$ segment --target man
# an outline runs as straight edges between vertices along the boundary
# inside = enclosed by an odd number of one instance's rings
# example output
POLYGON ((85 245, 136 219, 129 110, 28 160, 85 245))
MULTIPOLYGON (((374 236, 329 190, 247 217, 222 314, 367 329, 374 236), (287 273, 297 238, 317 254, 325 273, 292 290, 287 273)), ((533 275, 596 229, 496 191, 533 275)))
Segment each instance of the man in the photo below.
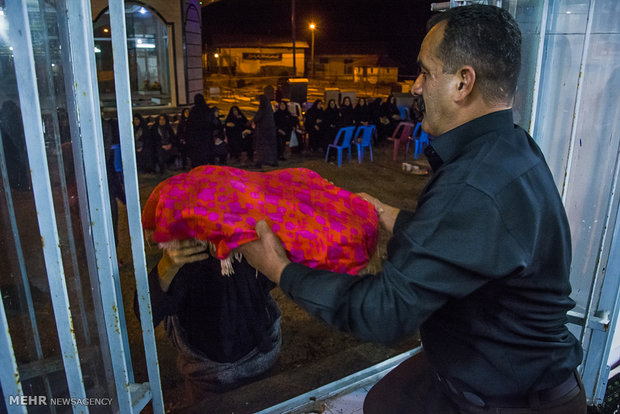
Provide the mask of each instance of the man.
POLYGON ((585 393, 575 370, 582 358, 581 346, 565 327, 567 311, 575 305, 570 295, 569 273, 571 254, 569 226, 561 200, 540 149, 524 130, 513 125, 511 108, 520 65, 520 31, 511 16, 500 8, 478 5, 453 8, 437 17, 422 44, 418 59, 421 70, 412 91, 424 99, 425 110, 422 128, 436 138, 426 152, 434 174, 418 201, 416 213, 404 212, 365 195, 376 206, 381 224, 394 234, 388 244, 388 255, 379 274, 351 278, 290 263, 280 243, 264 221, 257 224, 259 239, 241 249, 248 262, 281 286, 283 290, 308 311, 336 327, 372 341, 394 341, 419 329, 425 350, 393 370, 369 392, 364 405, 364 413, 562 413, 586 413, 585 393))

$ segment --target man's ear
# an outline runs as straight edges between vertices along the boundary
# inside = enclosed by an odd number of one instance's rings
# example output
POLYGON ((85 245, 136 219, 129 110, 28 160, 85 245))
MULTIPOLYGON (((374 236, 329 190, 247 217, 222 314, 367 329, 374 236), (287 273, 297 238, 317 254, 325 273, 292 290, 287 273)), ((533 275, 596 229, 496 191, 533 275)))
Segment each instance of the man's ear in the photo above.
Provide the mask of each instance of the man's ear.
POLYGON ((462 100, 469 96, 472 92, 475 83, 476 77, 475 71, 472 66, 467 65, 462 67, 457 71, 456 76, 456 90, 457 100, 462 100))

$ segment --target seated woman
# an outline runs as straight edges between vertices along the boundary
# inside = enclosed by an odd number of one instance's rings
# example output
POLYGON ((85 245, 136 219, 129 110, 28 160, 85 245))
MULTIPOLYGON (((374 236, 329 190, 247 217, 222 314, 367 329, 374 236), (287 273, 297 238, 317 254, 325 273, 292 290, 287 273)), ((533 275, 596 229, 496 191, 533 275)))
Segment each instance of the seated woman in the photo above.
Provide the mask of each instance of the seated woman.
POLYGON ((371 119, 371 115, 369 106, 368 106, 365 98, 359 98, 358 102, 354 110, 353 115, 354 122, 356 126, 364 126, 369 125, 371 119))
POLYGON ((164 173, 174 162, 178 154, 178 146, 174 132, 169 122, 167 115, 162 114, 157 118, 157 122, 151 127, 151 137, 157 148, 157 158, 160 173, 164 173))
MULTIPOLYGON (((220 261, 209 254, 207 246, 195 240, 185 240, 178 243, 175 248, 167 248, 159 262, 149 275, 153 322, 156 327, 163 319, 167 334, 178 352, 177 367, 184 378, 188 405, 202 400, 207 392, 222 392, 242 385, 271 368, 277 360, 281 345, 280 311, 269 292, 275 285, 244 261, 233 261, 234 275, 222 276, 220 261)), ((137 314, 137 294, 133 302, 137 314)))
POLYGON ((214 156, 216 160, 219 165, 226 165, 228 157, 229 151, 228 146, 225 139, 224 127, 219 117, 219 108, 213 106, 213 127, 214 149, 214 156))
POLYGON ((322 100, 317 99, 306 113, 305 115, 304 126, 308 134, 308 139, 310 148, 315 151, 322 147, 325 149, 326 147, 324 140, 325 132, 325 127, 323 123, 324 115, 322 100))
POLYGON ((379 123, 377 126, 379 140, 382 141, 391 136, 401 120, 400 116, 400 112, 396 103, 396 98, 391 94, 385 102, 380 106, 380 114, 379 123))
POLYGON ((286 160, 284 156, 286 146, 286 142, 290 140, 292 131, 297 125, 297 119, 289 112, 286 102, 281 101, 278 105, 278 109, 274 112, 274 118, 276 126, 278 159, 282 161, 286 160))
POLYGON ((134 113, 133 118, 134 136, 137 168, 139 173, 151 173, 155 171, 156 158, 157 150, 154 143, 146 120, 138 113, 134 113))
POLYGON ((327 107, 324 112, 324 141, 323 146, 326 148, 328 144, 332 143, 337 133, 338 129, 338 125, 340 114, 340 112, 335 100, 333 99, 329 99, 327 107))
POLYGON ((339 108, 338 127, 346 127, 354 125, 354 112, 352 104, 350 97, 346 96, 343 99, 341 104, 339 108))

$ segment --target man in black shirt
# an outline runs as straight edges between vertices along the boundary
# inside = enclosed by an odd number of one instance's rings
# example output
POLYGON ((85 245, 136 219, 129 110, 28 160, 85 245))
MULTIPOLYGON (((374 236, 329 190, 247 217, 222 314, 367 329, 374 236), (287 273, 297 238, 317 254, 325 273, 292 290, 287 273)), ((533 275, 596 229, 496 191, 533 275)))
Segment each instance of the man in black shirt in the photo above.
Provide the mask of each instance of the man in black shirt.
POLYGON ((507 12, 497 7, 476 5, 453 8, 437 16, 422 44, 418 59, 421 70, 412 91, 426 103, 422 128, 435 138, 426 152, 434 174, 420 198, 415 213, 401 211, 367 195, 363 195, 376 206, 381 224, 393 234, 388 245, 388 255, 379 274, 356 277, 315 270, 290 262, 279 241, 264 221, 256 224, 260 239, 241 248, 244 256, 306 310, 338 328, 370 341, 391 342, 420 330, 424 351, 394 369, 369 392, 364 405, 364 413, 472 413, 505 412, 558 414, 586 413, 585 392, 575 370, 583 358, 580 344, 566 327, 566 312, 573 307, 569 277, 571 250, 569 223, 554 182, 540 149, 524 130, 513 124, 511 108, 519 71, 521 38, 517 24, 507 12))

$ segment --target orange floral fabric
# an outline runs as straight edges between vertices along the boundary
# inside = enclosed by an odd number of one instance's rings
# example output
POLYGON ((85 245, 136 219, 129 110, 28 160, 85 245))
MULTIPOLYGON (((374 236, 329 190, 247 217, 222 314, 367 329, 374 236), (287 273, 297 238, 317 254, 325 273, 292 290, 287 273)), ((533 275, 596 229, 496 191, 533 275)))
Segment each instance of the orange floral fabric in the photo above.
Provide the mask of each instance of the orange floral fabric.
POLYGON ((378 239, 378 218, 373 205, 354 194, 331 184, 314 171, 302 168, 293 168, 261 173, 221 166, 200 166, 186 173, 171 177, 159 184, 154 190, 147 201, 142 216, 143 227, 150 233, 153 240, 158 243, 194 238, 214 243, 218 259, 226 259, 235 248, 243 244, 258 239, 254 228, 257 221, 264 219, 281 239, 291 261, 316 268, 351 274, 357 274, 366 267, 370 258, 375 252, 378 239))

